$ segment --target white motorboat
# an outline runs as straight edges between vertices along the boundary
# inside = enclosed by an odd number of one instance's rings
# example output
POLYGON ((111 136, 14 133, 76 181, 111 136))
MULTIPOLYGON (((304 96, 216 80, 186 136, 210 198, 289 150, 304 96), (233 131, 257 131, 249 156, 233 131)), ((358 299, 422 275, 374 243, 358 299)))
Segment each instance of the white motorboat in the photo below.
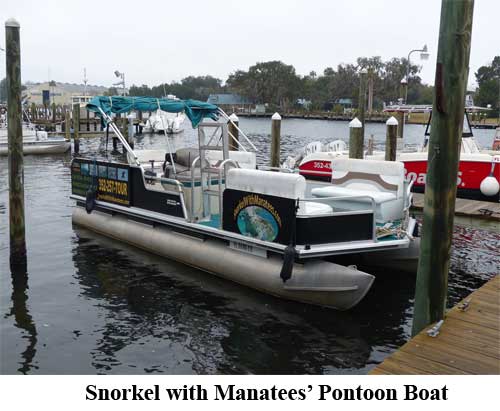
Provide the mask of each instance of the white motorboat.
MULTIPOLYGON (((464 120, 459 167, 457 178, 457 197, 492 202, 500 202, 500 151, 494 150, 500 148, 500 143, 493 142, 492 150, 482 150, 477 143, 472 132, 467 115, 465 115, 464 120)), ((311 180, 330 181, 332 176, 332 160, 338 157, 347 157, 349 153, 345 141, 337 140, 325 145, 318 141, 310 143, 295 157, 289 157, 282 166, 289 169, 297 169, 300 174, 311 180)), ((406 177, 414 182, 413 187, 414 192, 424 192, 428 157, 427 146, 430 133, 430 120, 429 120, 423 145, 409 150, 403 149, 397 152, 396 159, 404 164, 406 177)), ((383 160, 386 154, 381 151, 376 151, 371 154, 365 154, 365 159, 372 160, 383 160)))
MULTIPOLYGON (((150 116, 146 121, 143 131, 148 132, 168 134, 175 134, 183 132, 183 124, 186 118, 185 112, 167 112, 158 107, 150 116)), ((180 101, 175 95, 168 95, 166 99, 174 101, 180 101)))
MULTIPOLYGON (((48 136, 47 131, 36 130, 33 124, 24 123, 22 128, 23 138, 23 152, 25 155, 32 154, 54 154, 67 152, 71 147, 70 142, 63 137, 53 136, 48 136)), ((8 135, 7 124, 0 125, 0 155, 8 155, 8 135)))
POLYGON ((343 160, 337 161, 334 184, 306 180, 303 176, 285 171, 257 168, 254 146, 240 129, 239 151, 229 151, 228 116, 215 105, 190 100, 174 106, 167 99, 141 98, 140 102, 131 97, 111 102, 109 97, 95 97, 87 107, 102 116, 127 150, 127 162, 101 160, 91 157, 74 159, 71 166, 72 180, 72 197, 76 202, 72 222, 102 234, 252 288, 286 299, 344 310, 354 307, 366 294, 376 278, 352 265, 339 264, 337 259, 355 254, 367 262, 372 258, 378 264, 383 261, 392 266, 400 262, 400 269, 414 267, 418 256, 419 238, 414 237, 416 222, 409 214, 411 183, 406 182, 402 162, 343 160), (132 150, 110 117, 113 111, 125 112, 130 109, 148 111, 157 104, 165 111, 184 111, 198 131, 198 147, 187 147, 172 151, 166 138, 166 150, 132 150), (221 115, 225 121, 203 121, 204 117, 216 120, 221 115))

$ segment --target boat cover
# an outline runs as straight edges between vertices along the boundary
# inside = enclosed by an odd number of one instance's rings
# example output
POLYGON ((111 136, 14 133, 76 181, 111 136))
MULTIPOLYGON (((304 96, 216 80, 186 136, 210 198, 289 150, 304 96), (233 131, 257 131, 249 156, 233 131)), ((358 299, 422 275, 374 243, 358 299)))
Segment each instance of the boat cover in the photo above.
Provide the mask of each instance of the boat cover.
POLYGON ((186 100, 146 97, 101 96, 95 96, 87 105, 87 109, 100 115, 100 109, 109 116, 112 113, 127 113, 134 110, 146 112, 160 109, 164 111, 173 113, 184 112, 190 120, 194 129, 204 118, 210 118, 217 121, 218 115, 218 108, 216 105, 195 100, 186 100))

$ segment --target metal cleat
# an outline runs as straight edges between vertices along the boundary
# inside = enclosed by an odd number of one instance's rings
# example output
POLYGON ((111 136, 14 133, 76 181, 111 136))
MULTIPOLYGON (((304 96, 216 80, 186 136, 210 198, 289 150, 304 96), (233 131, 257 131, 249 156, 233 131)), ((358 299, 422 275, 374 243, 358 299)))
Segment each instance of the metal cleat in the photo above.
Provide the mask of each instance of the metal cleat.
POLYGON ((470 307, 471 299, 468 299, 458 305, 457 307, 458 309, 459 310, 463 312, 467 311, 470 307))
POLYGON ((439 333, 441 327, 444 322, 444 320, 440 320, 440 321, 436 323, 436 325, 427 331, 427 334, 431 337, 437 337, 439 333))

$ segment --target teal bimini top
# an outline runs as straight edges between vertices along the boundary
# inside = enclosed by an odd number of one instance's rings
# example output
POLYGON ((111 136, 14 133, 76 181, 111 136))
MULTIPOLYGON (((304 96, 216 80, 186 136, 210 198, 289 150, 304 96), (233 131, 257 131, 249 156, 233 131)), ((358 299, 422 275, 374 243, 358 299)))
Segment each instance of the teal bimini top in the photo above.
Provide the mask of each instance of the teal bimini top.
POLYGON ((200 122, 205 118, 209 118, 214 120, 218 120, 218 108, 216 105, 195 100, 183 100, 148 97, 99 96, 96 96, 86 105, 87 109, 101 115, 99 108, 107 115, 111 115, 111 113, 126 113, 134 110, 145 112, 151 112, 160 109, 164 111, 173 113, 184 112, 191 122, 193 128, 197 127, 200 122))

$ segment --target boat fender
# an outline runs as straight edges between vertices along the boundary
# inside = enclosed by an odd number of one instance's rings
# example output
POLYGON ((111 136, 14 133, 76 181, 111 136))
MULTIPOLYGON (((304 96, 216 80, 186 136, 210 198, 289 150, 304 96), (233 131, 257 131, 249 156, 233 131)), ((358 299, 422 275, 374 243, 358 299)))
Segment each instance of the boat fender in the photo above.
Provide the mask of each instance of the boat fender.
POLYGON ((480 190, 483 195, 488 196, 492 196, 496 195, 499 191, 500 189, 500 185, 496 178, 492 176, 488 176, 481 181, 480 186, 480 190))
POLYGON ((292 222, 290 241, 289 245, 285 248, 283 258, 283 264, 281 269, 280 276, 284 283, 291 278, 296 255, 296 251, 295 247, 296 239, 295 233, 296 229, 296 214, 299 207, 299 198, 296 201, 292 222))
POLYGON ((87 191, 86 195, 85 208, 87 213, 90 214, 93 210, 95 208, 96 192, 91 188, 87 191))
POLYGON ((493 196, 497 194, 500 190, 500 185, 498 181, 494 176, 494 170, 496 161, 496 157, 495 157, 493 162, 489 176, 488 176, 481 181, 480 186, 480 190, 483 195, 488 196, 493 196))
POLYGON ((416 222, 412 233, 412 237, 416 238, 419 237, 419 224, 420 223, 416 222))
POLYGON ((280 276, 284 283, 291 278, 293 269, 293 265, 295 260, 296 251, 294 245, 290 244, 284 249, 283 263, 280 274, 280 276))

